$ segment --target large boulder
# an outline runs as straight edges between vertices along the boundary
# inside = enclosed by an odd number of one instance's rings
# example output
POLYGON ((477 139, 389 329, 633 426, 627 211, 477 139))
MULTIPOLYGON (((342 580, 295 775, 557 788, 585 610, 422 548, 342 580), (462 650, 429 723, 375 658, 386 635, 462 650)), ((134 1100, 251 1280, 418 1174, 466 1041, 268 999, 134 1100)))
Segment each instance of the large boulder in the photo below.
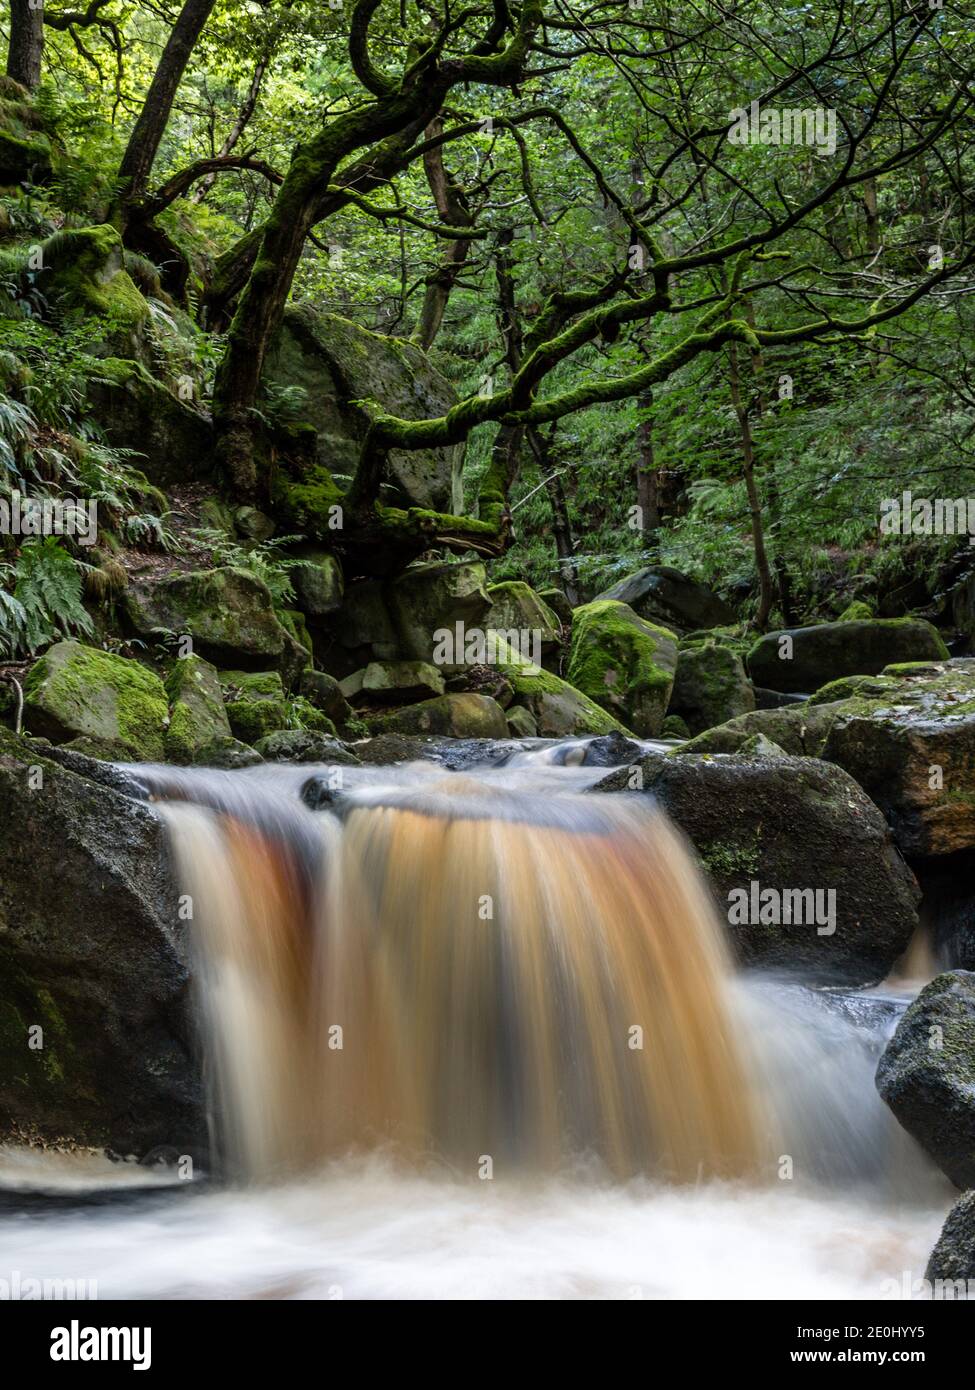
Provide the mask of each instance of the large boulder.
POLYGON ((520 581, 504 581, 486 588, 492 605, 484 618, 484 628, 507 635, 506 640, 511 641, 510 633, 528 634, 528 640, 523 636, 515 642, 521 650, 525 650, 526 639, 538 647, 539 657, 558 646, 561 640, 561 624, 556 614, 527 583, 520 581))
POLYGON ((627 604, 640 616, 680 634, 729 624, 735 621, 734 610, 707 586, 672 568, 663 566, 649 566, 621 581, 597 596, 598 599, 613 600, 627 604))
POLYGON ((8 1142, 29 1140, 106 1147, 119 1154, 143 1157, 162 1146, 180 1153, 194 1153, 205 1147, 206 1129, 201 1079, 187 1003, 189 981, 186 944, 162 826, 145 803, 54 763, 27 740, 0 733, 0 853, 5 868, 0 885, 0 1138, 8 1142))
POLYGON ((167 679, 166 690, 171 702, 170 718, 165 741, 166 761, 179 764, 193 763, 205 749, 209 749, 216 741, 229 738, 231 731, 223 698, 219 675, 216 668, 199 656, 190 655, 176 661, 167 679))
POLYGON ((318 547, 306 546, 298 554, 298 563, 292 568, 290 575, 296 594, 296 601, 301 612, 311 618, 319 618, 340 608, 342 604, 344 586, 341 565, 333 554, 318 547))
POLYGON ((626 603, 603 599, 574 609, 568 683, 588 696, 642 738, 659 735, 672 690, 678 654, 676 637, 670 631, 641 619, 626 603))
MULTIPOLYGON (((339 316, 320 312, 307 302, 287 308, 282 328, 266 360, 264 380, 271 388, 300 388, 305 394, 299 409, 303 420, 315 428, 317 464, 342 479, 353 476, 368 421, 365 413, 351 404, 368 398, 378 402, 389 414, 408 419, 441 416, 458 401, 456 394, 419 348, 407 341, 373 333, 339 316)), ((450 512, 462 511, 461 476, 464 452, 463 444, 411 451, 392 450, 389 461, 389 475, 394 491, 385 499, 396 504, 450 512)))
POLYGON ((461 669, 467 664, 466 639, 469 629, 482 636, 485 618, 492 604, 487 591, 484 565, 479 560, 411 565, 385 587, 385 600, 396 635, 400 656, 432 662, 447 669, 461 669))
POLYGON ((928 984, 906 1010, 881 1059, 876 1080, 878 1090, 899 1121, 959 1188, 975 1187, 975 972, 957 971, 941 974, 928 984))
POLYGON ((812 759, 787 757, 719 757, 655 755, 613 773, 597 785, 595 791, 628 791, 640 783, 687 835, 713 885, 720 912, 741 960, 748 965, 792 973, 812 984, 865 985, 880 982, 906 948, 918 922, 918 890, 914 877, 895 847, 882 815, 852 779, 839 768, 812 759))
POLYGON ((444 677, 438 668, 429 663, 421 661, 396 661, 392 662, 374 662, 341 682, 340 687, 343 696, 357 704, 370 705, 400 705, 445 694, 444 677))
POLYGON ((930 1257, 925 1276, 935 1287, 933 1291, 935 1299, 969 1299, 975 1296, 975 1190, 970 1190, 959 1197, 951 1209, 930 1257))
MULTIPOLYGON (((247 667, 285 663, 299 644, 289 635, 274 609, 272 597, 263 581, 248 571, 230 566, 212 570, 174 574, 165 578, 134 575, 125 595, 126 614, 132 627, 140 637, 150 638, 164 631, 193 637, 194 646, 206 657, 224 664, 231 663, 247 667)), ((306 656, 302 658, 302 668, 309 663, 306 656)))
POLYGON ((892 663, 948 659, 948 652, 937 630, 924 619, 897 618, 847 622, 836 622, 772 632, 758 639, 747 655, 748 672, 755 685, 778 691, 812 693, 831 681, 858 674, 875 675, 892 663))
POLYGON ((755 709, 755 696, 739 654, 728 646, 709 640, 693 645, 680 645, 675 678, 668 711, 683 719, 690 732, 694 735, 755 709))
POLYGON ((497 739, 507 737, 508 728, 504 710, 492 698, 473 693, 445 694, 369 720, 373 734, 394 733, 413 735, 437 735, 465 739, 497 739))
POLYGON ((961 852, 975 843, 975 658, 959 658, 937 663, 913 663, 886 668, 879 676, 853 676, 831 683, 803 703, 741 715, 696 737, 680 751, 684 754, 738 753, 756 734, 767 737, 789 753, 822 757, 841 766, 855 778, 887 816, 901 851, 911 856, 939 856, 961 852))
POLYGON ((169 704, 161 679, 139 663, 74 641, 63 641, 52 646, 33 666, 24 684, 24 716, 27 729, 58 742, 84 738, 97 742, 104 756, 125 760, 162 760, 169 704))

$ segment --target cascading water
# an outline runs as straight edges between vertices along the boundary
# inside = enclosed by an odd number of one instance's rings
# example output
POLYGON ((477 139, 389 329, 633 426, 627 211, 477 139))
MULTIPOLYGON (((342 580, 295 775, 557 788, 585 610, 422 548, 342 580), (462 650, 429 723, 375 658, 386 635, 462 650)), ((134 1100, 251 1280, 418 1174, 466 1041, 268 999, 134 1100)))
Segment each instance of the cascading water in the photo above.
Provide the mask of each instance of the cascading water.
MULTIPOLYGON (((944 1184, 875 1095, 873 1070, 907 997, 893 992, 812 991, 784 981, 734 975, 709 897, 676 832, 640 797, 585 794, 604 769, 586 766, 584 741, 562 742, 452 774, 429 762, 393 768, 266 766, 240 773, 133 767, 168 824, 183 892, 189 896, 217 1153, 235 1182, 176 1191, 155 1174, 149 1187, 103 1200, 109 1171, 0 1154, 0 1189, 58 1188, 64 1213, 33 1228, 31 1247, 41 1267, 96 1274, 102 1296, 284 1296, 633 1297, 884 1297, 885 1287, 921 1273, 949 1200, 944 1184), (99 1191, 97 1211, 78 1192, 87 1181, 99 1191)), ((0 1263, 16 1250, 0 1222, 0 1263)))
POLYGON ((758 1163, 758 1112, 729 1011, 728 959, 701 882, 677 836, 661 815, 630 799, 513 790, 487 778, 443 773, 422 764, 395 773, 346 773, 341 813, 306 811, 296 795, 307 773, 279 772, 250 780, 225 774, 148 774, 170 825, 182 878, 193 903, 203 1006, 212 1043, 218 1110, 230 1159, 250 1176, 264 1177, 349 1150, 386 1143, 405 1155, 440 1154, 463 1172, 483 1161, 551 1171, 580 1153, 597 1157, 618 1177, 645 1171, 680 1179, 751 1173, 758 1163))

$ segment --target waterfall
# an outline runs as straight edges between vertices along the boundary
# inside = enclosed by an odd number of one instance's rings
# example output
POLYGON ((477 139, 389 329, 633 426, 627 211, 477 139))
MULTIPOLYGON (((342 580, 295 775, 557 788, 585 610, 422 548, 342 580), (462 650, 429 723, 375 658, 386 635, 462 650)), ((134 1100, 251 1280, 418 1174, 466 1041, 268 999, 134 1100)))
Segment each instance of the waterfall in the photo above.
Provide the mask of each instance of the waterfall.
POLYGON ((707 892, 678 834, 643 798, 583 796, 576 785, 555 795, 509 770, 490 779, 414 765, 406 769, 345 772, 340 812, 307 810, 297 793, 309 772, 282 768, 263 776, 143 769, 170 828, 183 889, 190 901, 218 1137, 231 1169, 261 1179, 355 1150, 384 1146, 412 1161, 436 1155, 463 1172, 484 1164, 550 1171, 580 1157, 596 1160, 618 1178, 644 1172, 679 1180, 748 1174, 757 1164, 758 1109, 731 1013, 730 962, 707 892))

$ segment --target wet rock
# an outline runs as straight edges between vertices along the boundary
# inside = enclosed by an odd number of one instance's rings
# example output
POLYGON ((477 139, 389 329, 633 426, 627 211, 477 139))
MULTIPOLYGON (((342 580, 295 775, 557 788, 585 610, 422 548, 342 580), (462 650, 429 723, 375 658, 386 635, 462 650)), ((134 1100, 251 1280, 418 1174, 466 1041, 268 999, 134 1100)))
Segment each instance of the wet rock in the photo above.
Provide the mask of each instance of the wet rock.
POLYGON ((165 1143, 181 1153, 198 1153, 205 1147, 206 1129, 201 1080, 187 1004, 189 980, 185 940, 162 827, 147 805, 42 757, 36 744, 0 733, 0 850, 5 868, 0 887, 0 1132, 5 1141, 38 1140, 107 1147, 118 1154, 142 1156, 165 1143), (27 773, 38 766, 44 775, 40 786, 27 773), (44 1044, 32 1049, 30 1037, 44 1044))
POLYGON ((942 1288, 934 1291, 935 1298, 975 1298, 975 1190, 970 1190, 957 1199, 949 1213, 929 1260, 925 1277, 934 1285, 940 1281, 942 1288))
POLYGON ((266 761, 302 763, 327 763, 356 764, 359 760, 337 737, 311 730, 281 730, 261 739, 256 746, 256 751, 266 761))
POLYGON ((780 691, 812 693, 829 682, 851 675, 876 675, 891 663, 947 659, 948 653, 940 636, 931 624, 921 619, 902 618, 830 623, 771 632, 759 639, 747 654, 748 675, 757 686, 780 691))
POLYGON ((900 1122, 959 1188, 975 1187, 975 974, 964 971, 943 973, 926 986, 905 1012, 882 1057, 876 1077, 878 1091, 900 1122))
POLYGON ((898 852, 882 815, 852 779, 840 769, 813 759, 786 757, 711 757, 655 754, 607 776, 593 791, 632 791, 635 769, 641 774, 643 794, 653 796, 689 838, 714 888, 719 910, 741 960, 747 965, 788 972, 809 983, 865 985, 880 982, 906 948, 917 925, 918 888, 910 870, 898 852))
POLYGON ((519 706, 509 710, 507 714, 508 731, 511 736, 517 738, 536 738, 538 733, 535 721, 531 714, 526 708, 519 706))
POLYGON ((372 719, 370 723, 375 733, 433 734, 459 738, 506 738, 508 729, 504 710, 492 699, 476 693, 445 695, 415 704, 372 719))
POLYGON ((232 737, 219 739, 199 750, 195 759, 195 765, 203 767, 209 767, 224 770, 238 770, 257 765, 263 762, 261 755, 252 747, 232 737))

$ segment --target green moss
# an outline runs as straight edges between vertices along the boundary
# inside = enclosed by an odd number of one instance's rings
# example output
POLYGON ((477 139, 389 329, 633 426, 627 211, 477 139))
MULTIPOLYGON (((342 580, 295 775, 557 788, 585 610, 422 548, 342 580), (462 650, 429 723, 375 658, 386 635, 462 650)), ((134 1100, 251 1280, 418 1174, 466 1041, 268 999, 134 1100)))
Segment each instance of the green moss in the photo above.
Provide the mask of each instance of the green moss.
POLYGON ((310 660, 313 654, 313 646, 304 615, 299 610, 285 609, 276 610, 278 619, 284 628, 292 637, 308 654, 310 660))
POLYGON ((37 661, 24 682, 25 717, 32 730, 63 739, 78 735, 118 742, 138 759, 159 760, 164 754, 164 726, 169 713, 164 689, 158 677, 137 662, 74 642, 61 642, 37 661))
POLYGON ((123 267, 123 248, 118 230, 109 223, 96 226, 58 231, 42 244, 43 262, 49 273, 44 285, 48 296, 57 298, 63 306, 106 318, 118 327, 141 328, 148 316, 147 302, 123 267))
POLYGON ((838 616, 837 621, 842 622, 870 620, 875 616, 869 605, 861 600, 855 600, 838 616))
POLYGON ((250 672, 231 670, 219 671, 219 681, 227 696, 233 699, 240 698, 284 701, 284 690, 280 674, 276 671, 250 672))
POLYGON ((226 711, 233 735, 244 743, 253 744, 270 733, 289 727, 289 712, 284 702, 264 698, 252 699, 235 699, 227 704, 226 711))
POLYGON ((744 876, 753 877, 758 871, 761 857, 760 852, 761 831, 757 828, 752 839, 743 843, 736 843, 732 841, 715 841, 703 848, 699 847, 700 858, 708 872, 722 878, 744 876))

